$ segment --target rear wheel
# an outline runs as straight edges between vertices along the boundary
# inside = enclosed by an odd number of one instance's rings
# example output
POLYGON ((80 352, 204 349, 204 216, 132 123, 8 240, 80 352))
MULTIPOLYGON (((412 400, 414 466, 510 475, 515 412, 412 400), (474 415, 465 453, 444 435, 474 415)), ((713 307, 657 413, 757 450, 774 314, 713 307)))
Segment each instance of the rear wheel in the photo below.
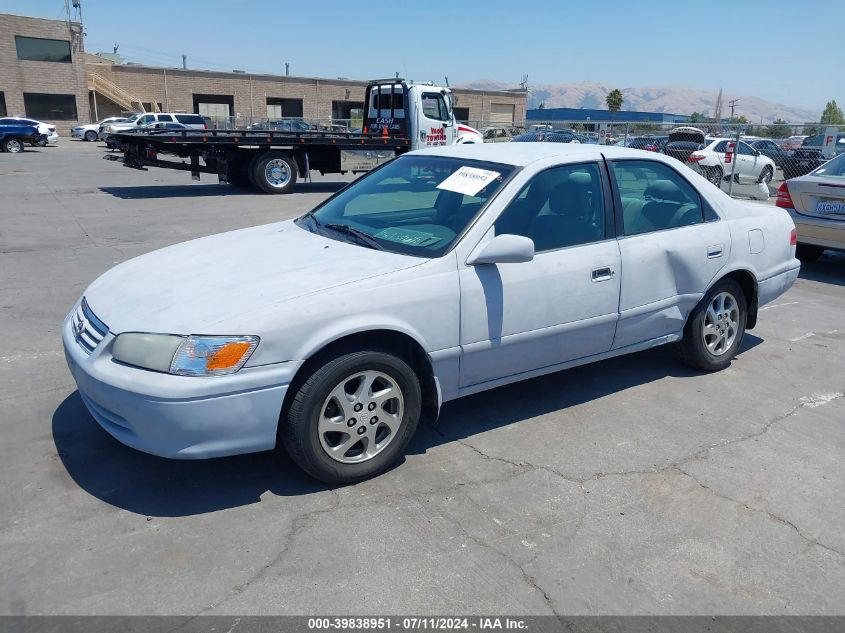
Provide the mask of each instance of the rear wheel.
POLYGON ((31 143, 33 147, 44 147, 47 145, 47 141, 46 137, 42 135, 36 140, 31 143))
POLYGON ((684 330, 684 337, 680 344, 681 357, 685 362, 693 367, 707 371, 717 371, 729 366, 738 349, 744 335, 747 319, 747 308, 744 294, 738 283, 731 279, 724 279, 716 284, 691 313, 684 330))
POLYGON ((723 177, 723 170, 719 167, 709 167, 705 173, 705 177, 713 184, 720 188, 723 177))
POLYGON ((266 193, 277 194, 289 193, 296 184, 296 165, 292 158, 282 152, 268 152, 257 157, 252 164, 252 177, 257 187, 266 193))
POLYGON ((333 359, 312 373, 299 388, 289 408, 287 418, 280 420, 279 436, 288 454, 302 469, 315 478, 330 484, 345 484, 365 479, 384 472, 403 455, 417 427, 421 411, 421 393, 419 380, 411 367, 402 359, 389 353, 374 350, 348 353, 333 359))
POLYGON ((4 151, 8 153, 20 153, 24 151, 24 145, 19 139, 12 137, 4 140, 2 146, 4 151))
POLYGON ((96 131, 90 130, 86 131, 84 137, 86 141, 93 142, 97 140, 98 134, 96 131))
POLYGON ((773 170, 771 166, 766 166, 762 171, 760 176, 758 180, 759 183, 769 184, 773 178, 773 170))
POLYGON ((818 260, 824 252, 824 248, 806 244, 798 244, 796 247, 796 257, 800 260, 806 262, 812 262, 818 260))

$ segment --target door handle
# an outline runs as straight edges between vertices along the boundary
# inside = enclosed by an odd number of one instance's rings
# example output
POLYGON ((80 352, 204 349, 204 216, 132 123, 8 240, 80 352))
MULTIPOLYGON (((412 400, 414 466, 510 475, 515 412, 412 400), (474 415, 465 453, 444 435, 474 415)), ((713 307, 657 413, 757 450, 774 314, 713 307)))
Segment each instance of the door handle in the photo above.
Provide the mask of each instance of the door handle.
POLYGON ((722 256, 723 252, 721 245, 712 245, 707 247, 707 258, 717 258, 722 256))
POLYGON ((614 276, 614 270, 610 267, 604 267, 602 268, 594 269, 591 274, 591 281, 596 282, 604 281, 609 280, 614 276))

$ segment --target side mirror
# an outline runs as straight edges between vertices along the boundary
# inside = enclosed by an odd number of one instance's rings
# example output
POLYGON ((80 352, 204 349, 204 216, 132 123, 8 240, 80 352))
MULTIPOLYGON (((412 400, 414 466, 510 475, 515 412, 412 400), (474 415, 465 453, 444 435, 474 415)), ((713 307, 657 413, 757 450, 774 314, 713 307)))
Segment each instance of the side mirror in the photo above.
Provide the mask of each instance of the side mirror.
POLYGON ((468 265, 494 264, 505 263, 521 263, 531 261, 534 256, 534 242, 529 238, 511 234, 503 234, 495 237, 484 245, 477 248, 467 261, 468 265))

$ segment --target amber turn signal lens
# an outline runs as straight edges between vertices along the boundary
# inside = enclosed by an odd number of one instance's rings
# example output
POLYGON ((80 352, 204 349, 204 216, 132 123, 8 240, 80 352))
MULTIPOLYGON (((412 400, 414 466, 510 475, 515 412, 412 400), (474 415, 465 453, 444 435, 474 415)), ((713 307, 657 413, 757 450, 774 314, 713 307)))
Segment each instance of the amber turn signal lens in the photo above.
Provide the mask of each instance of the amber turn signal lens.
POLYGON ((236 366, 242 358, 249 350, 252 345, 248 342, 232 342, 223 346, 207 357, 207 370, 216 370, 227 369, 236 366))

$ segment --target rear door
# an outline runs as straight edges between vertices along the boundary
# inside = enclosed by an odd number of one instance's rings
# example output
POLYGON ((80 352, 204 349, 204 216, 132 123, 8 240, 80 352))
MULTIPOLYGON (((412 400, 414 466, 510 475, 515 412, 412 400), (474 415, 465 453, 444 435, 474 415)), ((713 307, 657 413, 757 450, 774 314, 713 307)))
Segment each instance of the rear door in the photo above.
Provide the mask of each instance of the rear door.
POLYGON ((620 317, 613 345, 615 349, 679 334, 683 329, 690 311, 700 300, 713 279, 724 266, 730 253, 731 241, 729 228, 678 170, 665 163, 651 160, 610 160, 609 164, 617 211, 617 226, 621 228, 618 241, 621 255, 621 272, 620 317))

